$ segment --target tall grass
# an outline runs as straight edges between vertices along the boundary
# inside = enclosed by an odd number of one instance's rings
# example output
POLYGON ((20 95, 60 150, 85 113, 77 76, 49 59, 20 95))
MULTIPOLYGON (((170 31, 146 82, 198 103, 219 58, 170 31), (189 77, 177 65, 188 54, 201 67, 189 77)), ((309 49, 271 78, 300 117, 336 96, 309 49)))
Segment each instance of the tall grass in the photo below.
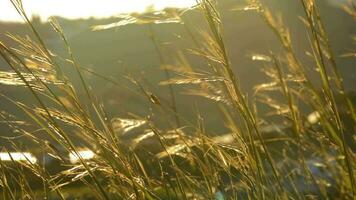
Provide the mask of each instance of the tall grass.
MULTIPOLYGON (((192 68, 181 53, 177 58, 184 66, 168 67, 156 35, 153 31, 151 24, 170 23, 184 23, 182 16, 187 10, 169 9, 159 12, 150 11, 146 13, 121 16, 122 20, 116 23, 94 27, 95 31, 132 24, 148 24, 154 45, 167 79, 159 84, 169 87, 171 101, 154 94, 135 77, 127 77, 141 92, 140 96, 148 100, 151 112, 146 116, 132 115, 132 119, 116 118, 110 119, 103 104, 87 82, 85 76, 88 72, 118 87, 123 87, 120 83, 97 72, 84 68, 78 61, 59 23, 53 18, 50 22, 67 51, 67 58, 62 58, 50 49, 27 16, 20 0, 10 0, 33 32, 33 38, 7 35, 19 45, 14 48, 0 42, 0 55, 9 67, 8 71, 1 72, 0 83, 15 87, 24 87, 30 92, 36 103, 21 102, 0 92, 2 100, 11 103, 23 112, 24 116, 17 117, 3 111, 0 116, 10 128, 40 147, 42 154, 48 154, 62 170, 53 172, 44 162, 18 162, 12 158, 10 162, 0 161, 2 199, 64 199, 76 196, 83 199, 89 196, 96 199, 311 199, 356 199, 354 148, 347 138, 355 139, 356 117, 354 105, 347 92, 325 29, 326 24, 319 13, 317 2, 313 0, 299 0, 305 14, 301 17, 308 34, 309 49, 313 65, 304 64, 295 52, 287 25, 266 6, 258 0, 247 0, 245 10, 251 10, 261 17, 277 37, 283 50, 266 55, 254 54, 251 59, 264 62, 263 71, 271 81, 254 87, 256 92, 249 99, 241 88, 236 71, 237 65, 231 61, 224 36, 224 25, 218 9, 218 0, 200 0, 193 9, 198 10, 205 21, 206 30, 196 30, 184 25, 196 48, 189 51, 204 59, 207 67, 203 70, 192 68), (223 135, 211 136, 205 126, 202 111, 197 111, 196 124, 185 119, 176 106, 176 95, 172 85, 186 85, 187 94, 208 98, 212 106, 218 107, 229 131, 223 135), (80 79, 80 88, 76 88, 63 69, 64 65, 72 66, 80 79), (264 103, 274 111, 269 113, 278 119, 277 123, 260 114, 258 107, 264 103), (154 118, 166 119, 171 115, 175 122, 168 122, 170 128, 161 128, 154 118), (283 125, 282 130, 276 129, 272 138, 265 138, 266 124, 275 127, 283 125), (81 153, 83 146, 95 153, 95 157, 87 161, 81 153), (308 71, 317 68, 318 80, 312 79, 308 71), (70 153, 79 161, 72 164, 66 157, 70 153), (32 187, 35 178, 40 179, 39 187, 32 187), (347 128, 346 123, 351 123, 352 130, 347 128), (84 91, 84 97, 77 91, 84 91), (335 100, 340 97, 341 104, 335 100), (278 143, 276 148, 272 143, 278 143)), ((24 148, 10 138, 6 138, 16 151, 24 148)), ((351 16, 355 16, 355 4, 344 8, 351 16)), ((10 149, 1 149, 10 154, 10 149)))

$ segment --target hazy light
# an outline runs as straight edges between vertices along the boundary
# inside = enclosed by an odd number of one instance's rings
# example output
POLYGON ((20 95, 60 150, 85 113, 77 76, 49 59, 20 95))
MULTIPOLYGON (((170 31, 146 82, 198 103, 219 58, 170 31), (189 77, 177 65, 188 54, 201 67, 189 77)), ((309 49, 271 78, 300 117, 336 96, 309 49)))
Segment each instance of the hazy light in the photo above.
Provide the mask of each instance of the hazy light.
POLYGON ((271 62, 271 58, 269 56, 260 54, 253 54, 251 59, 254 61, 262 61, 271 62))
POLYGON ((142 125, 146 124, 147 121, 143 120, 130 119, 114 118, 112 120, 112 125, 114 129, 120 131, 121 134, 124 134, 136 128, 141 126, 142 125))
MULTIPOLYGON (((28 16, 39 15, 42 19, 46 19, 51 16, 60 16, 72 19, 78 18, 99 17, 99 18, 106 17, 122 13, 135 12, 143 12, 147 7, 152 6, 156 9, 160 10, 166 7, 188 7, 193 5, 197 2, 194 0, 86 0, 88 1, 76 0, 23 0, 23 4, 28 16)), ((22 21, 9 0, 0 0, 0 20, 13 21, 22 21)))
POLYGON ((37 162, 37 160, 33 155, 33 154, 26 152, 0 152, 0 160, 3 161, 20 161, 29 162, 33 164, 37 162))
POLYGON ((314 124, 318 122, 319 122, 320 116, 319 112, 315 111, 311 113, 307 116, 307 119, 310 124, 314 124))
MULTIPOLYGON (((89 150, 80 150, 82 151, 78 151, 78 153, 83 160, 89 160, 93 158, 94 158, 95 155, 93 151, 89 150)), ((80 160, 76 153, 72 151, 73 152, 70 152, 69 156, 70 162, 74 164, 74 163, 78 163, 80 160)))

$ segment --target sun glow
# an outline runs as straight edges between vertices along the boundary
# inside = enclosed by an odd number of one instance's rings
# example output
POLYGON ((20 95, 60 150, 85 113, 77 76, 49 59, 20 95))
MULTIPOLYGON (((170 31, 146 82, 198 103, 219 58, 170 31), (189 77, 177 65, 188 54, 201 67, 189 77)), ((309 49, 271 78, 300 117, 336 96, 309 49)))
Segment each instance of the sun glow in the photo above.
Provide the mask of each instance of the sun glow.
MULTIPOLYGON (((147 7, 152 6, 158 10, 168 7, 177 7, 182 8, 192 6, 195 4, 195 0, 120 0, 89 0, 85 1, 81 0, 53 0, 49 1, 37 0, 23 0, 23 4, 28 16, 38 15, 44 20, 51 16, 59 16, 72 19, 81 18, 97 17, 98 18, 108 17, 116 14, 134 12, 143 12, 147 7)), ((10 0, 0 0, 0 20, 5 21, 21 21, 21 17, 17 13, 13 7, 10 0)))
POLYGON ((36 156, 35 158, 34 155, 28 152, 0 152, 0 160, 3 161, 13 161, 17 162, 21 161, 25 162, 29 162, 33 164, 37 162, 36 156))
MULTIPOLYGON (((81 150, 77 152, 83 160, 89 160, 95 157, 95 155, 93 151, 89 150, 81 150)), ((76 153, 74 152, 70 152, 69 155, 70 162, 73 164, 77 163, 81 160, 80 159, 76 153)))

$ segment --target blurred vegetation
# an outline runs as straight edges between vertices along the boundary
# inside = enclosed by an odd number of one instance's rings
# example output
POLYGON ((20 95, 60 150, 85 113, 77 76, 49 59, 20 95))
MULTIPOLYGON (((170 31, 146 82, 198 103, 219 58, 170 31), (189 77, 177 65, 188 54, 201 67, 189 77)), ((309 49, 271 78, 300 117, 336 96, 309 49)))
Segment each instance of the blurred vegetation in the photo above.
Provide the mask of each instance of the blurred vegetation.
POLYGON ((44 23, 37 17, 28 18, 20 0, 10 0, 26 23, 0 23, 0 101, 0 136, 1 152, 31 152, 38 158, 37 162, 24 161, 18 162, 13 158, 8 161, 0 161, 0 191, 3 199, 252 199, 356 199, 355 164, 356 99, 355 44, 355 3, 351 0, 342 7, 333 7, 325 1, 306 0, 292 1, 277 1, 249 0, 238 2, 230 0, 201 0, 195 7, 184 9, 168 8, 158 12, 149 7, 145 13, 122 14, 108 19, 89 19, 71 20, 55 17, 44 23), (86 160, 81 150, 89 150, 95 153, 94 159, 86 160), (77 162, 69 161, 68 154, 77 158, 77 162))

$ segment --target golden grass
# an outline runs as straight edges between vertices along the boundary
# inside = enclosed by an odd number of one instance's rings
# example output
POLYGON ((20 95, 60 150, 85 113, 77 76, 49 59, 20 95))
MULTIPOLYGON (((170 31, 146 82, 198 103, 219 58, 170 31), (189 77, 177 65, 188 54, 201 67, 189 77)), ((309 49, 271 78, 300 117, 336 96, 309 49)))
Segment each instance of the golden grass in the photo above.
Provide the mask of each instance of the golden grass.
MULTIPOLYGON (((292 36, 283 20, 258 0, 247 0, 247 7, 234 7, 233 12, 246 11, 257 12, 278 38, 283 51, 267 55, 252 54, 250 59, 264 63, 263 71, 271 81, 256 86, 253 96, 247 99, 245 92, 241 90, 238 77, 234 72, 223 34, 223 24, 215 0, 200 0, 194 9, 200 10, 208 28, 201 35, 203 43, 198 43, 194 38, 196 49, 189 51, 207 61, 207 70, 199 71, 183 62, 183 66, 168 66, 164 59, 164 54, 150 23, 185 23, 181 17, 186 10, 169 10, 121 16, 123 20, 116 23, 93 27, 96 31, 132 24, 148 24, 151 29, 151 37, 168 80, 162 80, 160 85, 169 87, 170 101, 165 101, 151 92, 132 76, 127 78, 141 90, 143 96, 157 112, 143 117, 132 114, 132 119, 117 118, 109 119, 105 108, 87 83, 84 73, 89 73, 120 87, 116 81, 84 68, 78 63, 60 24, 53 18, 50 24, 64 42, 69 58, 63 58, 74 67, 80 79, 87 101, 81 100, 78 90, 63 71, 56 54, 50 50, 24 11, 20 0, 10 0, 34 33, 34 39, 8 35, 20 46, 15 49, 0 42, 0 55, 9 67, 9 71, 0 72, 0 84, 27 88, 36 100, 36 105, 20 102, 1 93, 1 98, 12 103, 27 116, 15 125, 14 118, 4 112, 0 114, 2 121, 40 147, 42 152, 48 154, 64 167, 63 171, 53 172, 40 162, 0 161, 1 170, 0 177, 2 199, 37 199, 42 198, 67 199, 66 187, 80 183, 96 199, 311 199, 356 199, 355 166, 356 158, 351 146, 347 143, 346 134, 356 135, 348 132, 340 110, 345 110, 355 132, 356 116, 353 103, 345 90, 343 82, 317 4, 314 0, 299 0, 305 12, 302 18, 310 40, 311 55, 318 72, 319 87, 307 72, 313 67, 305 65, 296 54, 291 41, 292 36), (186 86, 186 94, 204 97, 210 100, 212 105, 219 108, 229 132, 219 136, 208 136, 202 115, 197 114, 197 123, 193 124, 182 117, 176 107, 176 95, 173 89, 174 84, 186 86), (279 117, 279 125, 269 121, 268 117, 260 116, 256 104, 266 104, 274 110, 267 115, 279 117), (170 128, 160 128, 152 118, 165 118, 170 115, 176 120, 168 124, 170 128), (86 151, 96 154, 88 159, 81 154, 82 149, 74 143, 77 138, 86 143, 86 151), (32 188, 26 170, 40 179, 41 190, 32 188), (273 148, 268 144, 279 140, 283 149, 273 148), (40 135, 26 129, 28 125, 42 133, 40 135), (266 138, 264 133, 273 130, 272 138, 266 138), (70 155, 77 160, 71 163, 64 155, 70 155), (341 97, 341 104, 336 103, 336 97, 341 97), (308 116, 306 110, 311 110, 313 115, 308 116), (276 134, 282 132, 284 137, 276 134)), ((355 5, 343 8, 353 17, 355 5)), ((14 148, 19 149, 18 144, 9 138, 14 148)), ((190 33, 196 31, 186 27, 190 33)))

